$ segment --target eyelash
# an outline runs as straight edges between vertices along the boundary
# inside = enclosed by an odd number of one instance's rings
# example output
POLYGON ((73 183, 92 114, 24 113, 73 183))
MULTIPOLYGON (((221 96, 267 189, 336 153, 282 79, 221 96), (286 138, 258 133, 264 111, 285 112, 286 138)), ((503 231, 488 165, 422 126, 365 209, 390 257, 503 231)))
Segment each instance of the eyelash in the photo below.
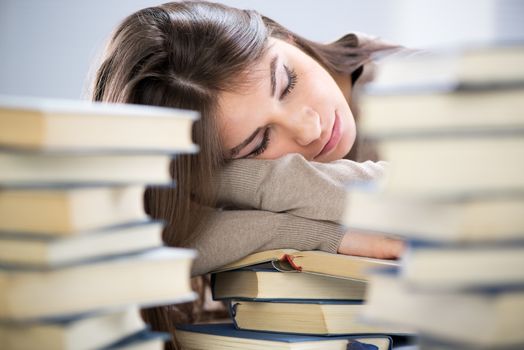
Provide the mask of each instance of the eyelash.
POLYGON ((269 135, 270 127, 266 128, 263 135, 263 139, 260 145, 247 156, 249 157, 254 157, 259 155, 263 153, 267 148, 270 140, 269 135))
POLYGON ((291 69, 284 65, 284 68, 288 77, 288 84, 282 93, 280 99, 284 98, 293 90, 297 83, 298 79, 297 75, 295 71, 296 70, 291 69))
MULTIPOLYGON (((282 93, 280 99, 284 98, 292 92, 297 83, 298 79, 296 72, 292 69, 291 69, 284 65, 284 68, 288 77, 288 83, 286 87, 282 93)), ((267 149, 270 140, 269 135, 270 129, 269 127, 264 130, 263 139, 261 143, 255 150, 250 153, 247 157, 255 157, 263 153, 267 149)))

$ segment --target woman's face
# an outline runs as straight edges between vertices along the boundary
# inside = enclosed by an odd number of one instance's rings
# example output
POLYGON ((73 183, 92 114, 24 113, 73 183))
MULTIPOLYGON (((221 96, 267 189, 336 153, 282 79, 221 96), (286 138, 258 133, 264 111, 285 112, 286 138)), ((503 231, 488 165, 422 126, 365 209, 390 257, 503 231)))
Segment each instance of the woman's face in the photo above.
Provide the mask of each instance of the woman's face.
POLYGON ((355 140, 356 134, 355 122, 347 101, 332 76, 316 61, 296 47, 282 40, 270 38, 268 51, 261 61, 248 73, 248 85, 240 91, 234 93, 225 92, 220 95, 219 106, 219 128, 226 152, 225 157, 229 159, 249 158, 264 159, 275 159, 290 153, 299 153, 309 160, 321 162, 327 162, 340 159, 349 152, 355 140))

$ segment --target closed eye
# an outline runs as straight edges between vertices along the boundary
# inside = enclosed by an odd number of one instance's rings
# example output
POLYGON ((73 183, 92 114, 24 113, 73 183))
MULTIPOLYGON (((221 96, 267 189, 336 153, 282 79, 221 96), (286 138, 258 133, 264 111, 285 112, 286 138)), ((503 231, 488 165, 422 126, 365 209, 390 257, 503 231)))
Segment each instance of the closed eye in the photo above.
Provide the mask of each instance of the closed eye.
POLYGON ((288 66, 284 65, 284 69, 286 73, 287 77, 287 84, 283 90, 281 94, 279 99, 282 100, 292 92, 296 85, 298 80, 297 74, 296 74, 295 70, 289 68, 288 66))

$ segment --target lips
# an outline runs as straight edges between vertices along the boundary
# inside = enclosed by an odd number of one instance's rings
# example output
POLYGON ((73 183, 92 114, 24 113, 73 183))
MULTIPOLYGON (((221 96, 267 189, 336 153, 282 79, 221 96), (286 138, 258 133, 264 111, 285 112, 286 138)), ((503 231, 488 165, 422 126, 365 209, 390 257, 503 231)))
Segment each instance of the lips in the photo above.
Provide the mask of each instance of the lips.
POLYGON ((332 150, 333 150, 340 140, 341 136, 340 123, 340 119, 337 112, 335 112, 335 117, 331 133, 328 140, 320 152, 315 158, 317 158, 323 155, 328 153, 332 150))

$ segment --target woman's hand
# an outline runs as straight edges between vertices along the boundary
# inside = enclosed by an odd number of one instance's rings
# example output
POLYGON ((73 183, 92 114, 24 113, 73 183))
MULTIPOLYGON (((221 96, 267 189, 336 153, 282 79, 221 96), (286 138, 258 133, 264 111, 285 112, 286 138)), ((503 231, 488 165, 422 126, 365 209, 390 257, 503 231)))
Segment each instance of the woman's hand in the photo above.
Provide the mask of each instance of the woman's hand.
POLYGON ((379 235, 362 233, 353 231, 351 232, 347 231, 343 237, 340 245, 338 249, 338 253, 348 255, 360 256, 383 259, 395 259, 401 256, 405 247, 404 242, 400 240, 379 235))

